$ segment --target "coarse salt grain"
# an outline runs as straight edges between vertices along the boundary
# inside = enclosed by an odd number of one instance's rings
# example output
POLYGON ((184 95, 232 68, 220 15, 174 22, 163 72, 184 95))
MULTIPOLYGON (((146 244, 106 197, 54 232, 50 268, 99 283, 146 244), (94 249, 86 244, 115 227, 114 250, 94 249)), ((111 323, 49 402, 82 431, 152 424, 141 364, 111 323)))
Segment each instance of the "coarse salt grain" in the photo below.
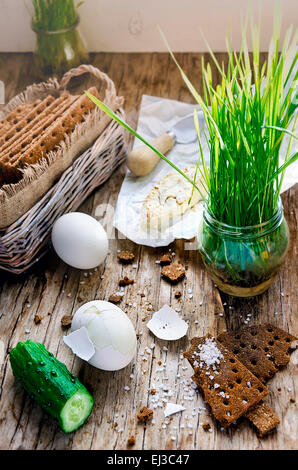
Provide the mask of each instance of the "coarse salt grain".
POLYGON ((205 338, 205 343, 198 346, 200 359, 208 369, 212 366, 216 366, 216 365, 220 364, 220 360, 224 358, 223 354, 221 352, 218 348, 214 338, 205 338))

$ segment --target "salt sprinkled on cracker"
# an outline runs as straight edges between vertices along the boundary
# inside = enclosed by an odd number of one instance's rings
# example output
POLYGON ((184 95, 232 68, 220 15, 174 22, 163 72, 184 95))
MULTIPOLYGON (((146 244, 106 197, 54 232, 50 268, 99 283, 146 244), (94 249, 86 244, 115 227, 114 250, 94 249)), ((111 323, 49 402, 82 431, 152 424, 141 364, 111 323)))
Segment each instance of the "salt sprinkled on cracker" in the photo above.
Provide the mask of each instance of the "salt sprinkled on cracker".
POLYGON ((198 355, 202 363, 201 366, 204 364, 208 370, 211 367, 216 370, 216 365, 220 364, 220 360, 225 358, 221 352, 218 348, 214 338, 206 338, 205 343, 198 346, 199 351, 198 355))

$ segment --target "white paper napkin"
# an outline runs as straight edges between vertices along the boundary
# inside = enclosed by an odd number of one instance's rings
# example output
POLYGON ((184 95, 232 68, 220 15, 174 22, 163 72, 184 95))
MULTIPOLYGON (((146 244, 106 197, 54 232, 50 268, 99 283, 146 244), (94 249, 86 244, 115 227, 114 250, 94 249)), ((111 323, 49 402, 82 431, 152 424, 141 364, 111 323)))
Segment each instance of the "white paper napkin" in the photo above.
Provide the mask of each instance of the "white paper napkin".
MULTIPOLYGON (((197 236, 199 224, 202 217, 202 204, 200 203, 185 213, 178 221, 162 232, 148 234, 142 230, 140 222, 143 202, 155 184, 166 174, 170 171, 175 171, 166 162, 161 160, 150 174, 143 177, 136 177, 128 171, 123 182, 118 198, 113 225, 126 237, 136 243, 153 247, 166 246, 178 238, 190 239, 197 236)), ((198 106, 177 101, 150 96, 143 95, 140 108, 137 132, 146 139, 150 141, 164 132, 168 131, 177 121, 193 112, 194 108, 199 110, 200 126, 204 124, 203 115, 198 106)), ((166 156, 177 166, 182 169, 196 164, 199 154, 198 142, 188 144, 176 144, 166 156)), ((297 182, 298 162, 294 163, 286 172, 282 187, 283 192, 297 182)), ((285 136, 280 155, 280 165, 284 161, 288 139, 285 136)), ((135 139, 133 149, 144 144, 135 139)), ((205 146, 206 162, 209 163, 209 154, 205 146)), ((291 151, 295 149, 294 143, 291 151)))

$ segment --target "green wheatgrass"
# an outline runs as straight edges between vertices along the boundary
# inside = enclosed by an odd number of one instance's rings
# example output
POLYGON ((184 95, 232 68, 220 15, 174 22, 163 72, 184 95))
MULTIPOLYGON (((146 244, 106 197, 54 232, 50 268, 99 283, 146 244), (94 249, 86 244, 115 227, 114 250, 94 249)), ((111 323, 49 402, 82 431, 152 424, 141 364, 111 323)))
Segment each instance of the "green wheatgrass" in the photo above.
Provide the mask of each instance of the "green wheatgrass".
POLYGON ((68 28, 76 22, 77 18, 77 8, 84 2, 81 2, 75 5, 74 0, 32 0, 34 11, 34 15, 32 19, 33 27, 38 30, 49 31, 55 31, 68 28))
MULTIPOLYGON (((208 193, 206 204, 211 215, 220 222, 237 227, 257 225, 270 219, 276 211, 285 169, 298 158, 298 152, 290 155, 293 140, 298 138, 295 134, 298 116, 297 109, 297 96, 295 101, 295 86, 297 90, 298 71, 292 76, 297 66, 298 54, 295 49, 298 38, 298 30, 293 34, 292 27, 287 30, 280 53, 280 27, 276 23, 269 48, 268 59, 261 68, 260 63, 260 28, 251 23, 252 50, 252 61, 249 56, 247 41, 247 21, 242 26, 242 45, 239 53, 234 52, 231 41, 227 38, 228 66, 220 65, 209 47, 211 56, 221 76, 221 81, 215 88, 212 83, 211 67, 202 60, 203 80, 203 98, 196 90, 179 65, 161 31, 161 35, 187 86, 197 102, 202 108, 209 135, 206 139, 210 154, 210 167, 207 167, 201 140, 201 132, 196 110, 193 115, 197 131, 199 155, 197 169, 201 174, 208 193), (290 135, 284 164, 280 166, 279 159, 280 148, 285 134, 290 135)), ((103 103, 86 92, 91 100, 132 134, 139 139, 189 181, 187 176, 103 103)), ((193 190, 199 190, 193 179, 193 190)))

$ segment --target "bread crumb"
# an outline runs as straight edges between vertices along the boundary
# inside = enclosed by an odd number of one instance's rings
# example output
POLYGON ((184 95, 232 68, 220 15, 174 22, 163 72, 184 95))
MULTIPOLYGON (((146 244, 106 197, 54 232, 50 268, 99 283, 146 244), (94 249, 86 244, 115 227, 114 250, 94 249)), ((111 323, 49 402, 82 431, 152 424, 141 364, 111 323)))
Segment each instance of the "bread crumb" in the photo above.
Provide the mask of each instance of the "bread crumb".
POLYGON ((109 298, 109 302, 116 304, 121 302, 123 298, 123 296, 114 294, 112 294, 109 298))
POLYGON ((120 252, 119 253, 117 256, 119 261, 124 264, 132 263, 132 262, 135 258, 135 254, 129 251, 125 250, 120 252))
POLYGON ((185 269, 181 263, 177 262, 174 263, 164 267, 161 272, 161 275, 167 280, 172 283, 175 283, 183 279, 185 275, 185 269))
POLYGON ((130 279, 126 276, 125 275, 123 279, 122 277, 119 281, 119 286, 126 286, 134 283, 134 280, 132 279, 130 279))
POLYGON ((152 419, 153 417, 153 411, 145 406, 141 408, 140 413, 137 414, 137 417, 138 421, 143 422, 141 423, 146 423, 152 419))
POLYGON ((72 322, 72 316, 70 315, 64 315, 61 320, 61 323, 62 327, 66 327, 65 328, 70 326, 72 322))
POLYGON ((163 255, 159 260, 161 266, 163 266, 171 264, 172 258, 170 253, 167 253, 163 255))
POLYGON ((136 444, 136 440, 134 436, 132 436, 128 438, 127 443, 127 447, 132 447, 136 444))
POLYGON ((202 427, 205 432, 209 432, 211 429, 211 427, 209 423, 204 423, 203 422, 202 427))
POLYGON ((43 317, 42 317, 37 314, 35 314, 34 318, 34 322, 36 325, 40 323, 41 323, 41 321, 43 317))

